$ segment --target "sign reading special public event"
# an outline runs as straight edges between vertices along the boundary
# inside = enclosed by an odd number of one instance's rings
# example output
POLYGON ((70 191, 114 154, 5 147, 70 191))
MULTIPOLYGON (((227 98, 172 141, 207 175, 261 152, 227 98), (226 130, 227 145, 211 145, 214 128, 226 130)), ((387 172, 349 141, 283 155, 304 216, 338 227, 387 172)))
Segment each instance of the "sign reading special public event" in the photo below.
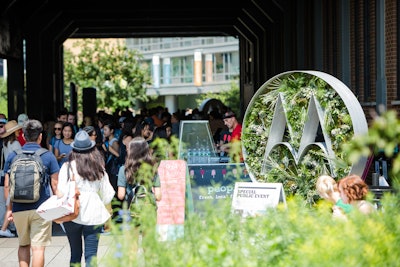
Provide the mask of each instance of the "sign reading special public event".
POLYGON ((235 213, 240 214, 244 217, 257 215, 264 214, 268 208, 275 208, 281 201, 286 207, 286 201, 282 183, 271 183, 249 182, 236 182, 233 194, 232 205, 232 211, 235 213))

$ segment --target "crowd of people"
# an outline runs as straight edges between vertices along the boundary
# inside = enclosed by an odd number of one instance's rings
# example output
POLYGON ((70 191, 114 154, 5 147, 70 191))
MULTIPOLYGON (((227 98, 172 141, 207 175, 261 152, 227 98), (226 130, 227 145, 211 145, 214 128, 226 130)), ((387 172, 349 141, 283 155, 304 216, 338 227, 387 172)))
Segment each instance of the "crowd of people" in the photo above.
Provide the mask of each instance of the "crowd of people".
MULTIPOLYGON (((42 122, 25 114, 21 114, 14 120, 8 120, 4 114, 0 114, 1 181, 0 196, 0 236, 7 237, 18 236, 19 244, 18 254, 20 266, 29 266, 31 261, 33 266, 43 266, 45 247, 51 242, 52 222, 45 221, 36 212, 37 207, 52 195, 62 195, 66 184, 68 169, 73 173, 80 191, 81 210, 78 218, 68 222, 60 222, 69 240, 71 252, 71 264, 80 262, 84 254, 86 266, 92 266, 91 260, 96 256, 100 232, 108 231, 107 226, 113 218, 117 223, 122 219, 119 211, 126 200, 134 184, 141 183, 153 194, 155 202, 161 199, 160 183, 156 170, 159 159, 150 147, 151 143, 158 138, 170 140, 172 136, 180 137, 180 120, 209 120, 216 148, 222 153, 229 153, 229 141, 240 140, 241 132, 241 125, 238 121, 234 112, 230 110, 214 111, 209 114, 204 114, 195 108, 190 114, 186 111, 171 113, 164 107, 159 106, 148 110, 143 108, 138 115, 127 110, 113 114, 99 112, 93 116, 85 116, 79 126, 76 114, 63 109, 54 118, 42 122), (49 153, 44 153, 41 157, 47 172, 51 179, 41 193, 40 200, 35 203, 14 203, 10 201, 8 193, 9 179, 8 171, 17 149, 34 151, 42 147, 47 148, 49 153), (152 176, 140 181, 138 173, 142 164, 153 166, 152 176), (101 194, 92 194, 101 190, 101 194)), ((141 222, 137 221, 136 225, 140 226, 141 222)))
MULTIPOLYGON (((29 118, 28 114, 21 114, 14 120, 8 120, 4 114, 0 114, 1 179, 0 198, 0 236, 11 237, 18 235, 19 243, 18 255, 21 266, 29 266, 30 260, 34 266, 44 266, 44 248, 51 242, 52 222, 45 221, 35 212, 37 207, 52 194, 62 194, 68 177, 68 171, 72 172, 79 186, 82 209, 77 219, 62 224, 69 241, 71 252, 71 264, 80 263, 83 254, 85 256, 86 266, 90 266, 97 253, 100 232, 107 231, 107 222, 113 219, 118 223, 123 202, 127 200, 135 184, 141 184, 154 194, 154 201, 159 201, 161 197, 160 182, 156 171, 158 162, 149 145, 157 138, 169 139, 173 136, 179 138, 180 132, 179 126, 181 120, 201 120, 208 119, 216 148, 222 156, 229 153, 234 142, 241 140, 242 126, 233 111, 228 109, 221 112, 214 110, 206 115, 196 110, 190 114, 178 112, 170 114, 166 108, 158 107, 149 110, 144 109, 138 114, 126 111, 113 115, 101 111, 94 116, 85 116, 81 124, 77 126, 76 115, 64 109, 57 114, 56 119, 43 122, 29 118), (41 199, 36 203, 10 203, 8 196, 8 170, 17 149, 36 150, 42 147, 47 148, 51 153, 42 154, 42 160, 51 179, 47 190, 41 191, 41 199), (153 168, 149 177, 138 175, 141 165, 148 165, 153 168)), ((347 176, 337 181, 328 175, 322 175, 317 179, 316 188, 321 197, 332 203, 333 216, 344 218, 356 210, 366 214, 373 212, 376 208, 367 200, 368 186, 357 174, 347 176)), ((141 221, 136 221, 135 225, 140 225, 141 221)))

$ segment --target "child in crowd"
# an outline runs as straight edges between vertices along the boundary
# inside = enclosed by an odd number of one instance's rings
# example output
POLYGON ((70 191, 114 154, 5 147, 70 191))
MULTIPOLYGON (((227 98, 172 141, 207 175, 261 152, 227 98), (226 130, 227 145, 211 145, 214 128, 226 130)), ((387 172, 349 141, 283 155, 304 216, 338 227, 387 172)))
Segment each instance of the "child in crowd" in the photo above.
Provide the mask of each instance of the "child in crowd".
POLYGON ((316 189, 319 195, 324 199, 335 205, 332 208, 334 218, 335 217, 344 217, 346 213, 350 213, 353 208, 352 205, 344 203, 340 196, 340 195, 336 181, 329 175, 321 175, 317 180, 316 185, 316 189))
POLYGON ((356 175, 350 175, 338 181, 338 189, 340 194, 340 198, 342 199, 344 203, 353 205, 351 207, 358 209, 361 213, 368 214, 375 211, 376 209, 373 204, 366 200, 368 193, 368 185, 362 180, 360 176, 356 175))

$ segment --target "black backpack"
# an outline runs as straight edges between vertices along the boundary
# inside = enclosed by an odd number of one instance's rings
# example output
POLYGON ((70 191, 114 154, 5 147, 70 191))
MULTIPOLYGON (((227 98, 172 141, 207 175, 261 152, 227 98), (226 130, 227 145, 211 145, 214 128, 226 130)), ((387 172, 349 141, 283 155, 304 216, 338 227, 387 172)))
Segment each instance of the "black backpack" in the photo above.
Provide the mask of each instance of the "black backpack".
POLYGON ((50 181, 45 167, 42 162, 41 155, 49 151, 43 148, 41 148, 35 151, 27 151, 19 149, 15 151, 16 155, 13 160, 10 166, 9 172, 10 198, 12 202, 21 203, 33 203, 38 201, 40 197, 40 190, 41 186, 45 186, 50 181))

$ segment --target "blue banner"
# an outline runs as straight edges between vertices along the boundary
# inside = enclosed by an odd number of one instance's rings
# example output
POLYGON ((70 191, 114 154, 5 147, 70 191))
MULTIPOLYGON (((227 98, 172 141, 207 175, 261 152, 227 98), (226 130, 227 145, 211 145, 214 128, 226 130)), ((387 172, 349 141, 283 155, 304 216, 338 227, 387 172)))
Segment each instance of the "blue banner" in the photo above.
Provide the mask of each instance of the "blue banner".
POLYGON ((236 182, 251 182, 251 179, 243 163, 237 164, 227 163, 229 164, 189 164, 188 167, 190 184, 189 188, 190 191, 187 197, 191 198, 192 202, 192 206, 189 210, 193 212, 199 212, 203 211, 210 205, 217 205, 219 200, 233 199, 232 197, 236 182))

